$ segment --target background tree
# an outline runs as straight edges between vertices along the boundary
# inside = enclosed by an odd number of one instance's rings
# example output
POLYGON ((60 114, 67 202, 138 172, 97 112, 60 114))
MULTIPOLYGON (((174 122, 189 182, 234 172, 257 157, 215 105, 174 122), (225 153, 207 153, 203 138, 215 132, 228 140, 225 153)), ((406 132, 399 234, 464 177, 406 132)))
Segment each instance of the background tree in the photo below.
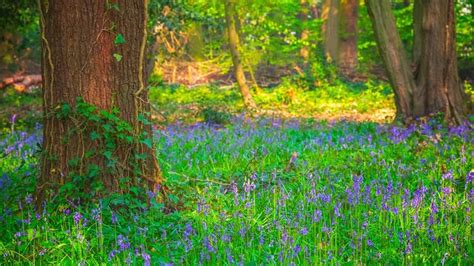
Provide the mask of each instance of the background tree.
POLYGON ((160 180, 160 173, 152 143, 151 126, 147 119, 148 104, 144 64, 146 40, 147 0, 121 0, 112 2, 105 0, 63 0, 53 1, 39 0, 41 18, 43 95, 44 105, 44 129, 43 154, 41 164, 41 173, 38 183, 38 194, 40 199, 45 197, 49 191, 56 192, 60 186, 72 181, 78 186, 83 185, 85 191, 93 191, 96 178, 100 189, 102 185, 106 190, 116 192, 129 191, 131 186, 138 186, 140 179, 145 179, 148 188, 153 189, 160 180))
POLYGON ((234 74, 238 84, 245 104, 248 109, 255 109, 256 105, 251 95, 247 84, 242 62, 240 50, 240 37, 237 28, 237 24, 236 19, 238 16, 236 12, 236 0, 225 0, 225 15, 227 28, 227 32, 229 40, 229 46, 233 62, 234 74))
POLYGON ((309 59, 310 49, 308 42, 310 32, 306 25, 305 25, 311 13, 310 6, 308 2, 308 0, 300 0, 300 7, 301 9, 299 15, 300 21, 302 25, 302 27, 300 35, 300 39, 302 43, 302 47, 300 49, 300 55, 303 60, 304 65, 307 65, 309 59))
POLYGON ((323 26, 324 38, 324 48, 326 56, 330 61, 336 64, 341 72, 346 73, 350 73, 354 72, 357 65, 357 40, 358 4, 359 6, 358 0, 325 0, 323 6, 323 18, 324 22, 323 26))
POLYGON ((336 62, 338 57, 339 41, 338 33, 339 27, 339 16, 340 0, 324 0, 323 4, 322 13, 322 18, 324 22, 323 26, 324 52, 327 59, 331 62, 336 62))
POLYGON ((413 118, 435 114, 439 112, 444 113, 445 120, 455 120, 461 123, 466 111, 464 92, 458 78, 455 46, 455 22, 454 1, 443 1, 417 0, 415 12, 415 51, 414 55, 416 66, 416 77, 413 76, 411 68, 400 39, 392 13, 390 0, 366 0, 367 5, 372 22, 378 45, 386 70, 395 93, 398 116, 403 119, 413 118))
POLYGON ((339 42, 337 64, 340 69, 343 73, 352 73, 356 70, 358 59, 357 38, 358 26, 357 28, 358 16, 358 12, 359 0, 341 0, 340 8, 339 31, 338 33, 339 37, 339 42))

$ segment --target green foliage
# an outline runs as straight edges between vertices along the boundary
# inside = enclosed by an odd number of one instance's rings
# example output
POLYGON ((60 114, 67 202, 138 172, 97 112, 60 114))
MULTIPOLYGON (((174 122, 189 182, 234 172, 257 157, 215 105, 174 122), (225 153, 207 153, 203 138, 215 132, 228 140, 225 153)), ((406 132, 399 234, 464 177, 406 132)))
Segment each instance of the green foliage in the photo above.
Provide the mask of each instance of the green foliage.
MULTIPOLYGON (((180 209, 171 213, 151 195, 150 203, 115 194, 107 200, 86 206, 74 201, 57 206, 47 203, 45 212, 37 213, 30 193, 35 189, 26 166, 36 164, 37 158, 27 146, 0 160, 0 168, 7 178, 2 178, 0 211, 0 264, 7 264, 152 264, 169 263, 189 265, 216 265, 232 264, 237 261, 246 264, 285 264, 312 265, 318 262, 341 264, 435 264, 443 260, 446 264, 472 264, 474 247, 472 241, 472 181, 468 182, 466 175, 472 171, 472 133, 462 127, 446 128, 431 121, 419 127, 403 128, 372 123, 335 123, 273 119, 244 122, 238 119, 219 129, 198 124, 190 127, 172 125, 157 133, 158 148, 171 200, 181 204, 180 209), (111 205, 135 206, 134 209, 115 209, 111 205), (27 151, 25 157, 15 155, 20 150, 27 151)), ((15 144, 15 136, 2 135, 1 139, 15 144)), ((93 176, 98 167, 91 165, 88 172, 93 176)), ((91 108, 84 106, 84 114, 90 114, 91 108)), ((141 191, 131 190, 135 196, 141 191)))
MULTIPOLYGON (((308 80, 304 77, 295 76, 284 79, 278 86, 259 91, 254 93, 254 99, 262 110, 278 112, 285 116, 310 117, 325 119, 350 118, 360 120, 387 121, 394 117, 393 95, 389 86, 385 83, 370 81, 366 83, 350 83, 335 79, 333 84, 323 83, 316 84, 312 83, 308 87, 308 80)), ((163 116, 167 118, 166 123, 177 121, 189 123, 216 119, 224 122, 226 118, 215 118, 214 116, 222 117, 221 112, 226 112, 235 116, 244 111, 244 106, 240 95, 237 89, 232 87, 203 86, 192 88, 187 88, 183 86, 162 86, 150 88, 149 97, 152 104, 159 106, 163 116)))
MULTIPOLYGON (((85 149, 82 156, 70 159, 68 163, 69 175, 65 179, 71 181, 61 186, 59 193, 59 199, 80 199, 84 204, 90 201, 95 202, 100 198, 105 198, 113 204, 117 201, 111 200, 109 191, 105 191, 104 179, 113 177, 121 181, 117 192, 121 192, 128 201, 134 200, 133 197, 143 197, 145 185, 139 180, 142 176, 142 166, 148 157, 144 154, 132 153, 126 156, 121 152, 124 147, 135 148, 142 144, 151 149, 154 145, 151 136, 144 132, 140 133, 128 122, 120 118, 120 111, 115 107, 111 111, 101 110, 78 97, 75 105, 64 104, 58 105, 53 114, 57 119, 62 120, 74 121, 74 127, 70 128, 65 134, 62 145, 68 145, 70 140, 79 136, 83 139, 88 139, 95 144, 85 149), (134 190, 138 193, 128 193, 134 190)), ((139 114, 137 121, 144 125, 151 125, 149 121, 144 114, 139 114)), ((135 206, 127 205, 133 209, 135 206)), ((53 154, 51 159, 55 160, 53 154)))

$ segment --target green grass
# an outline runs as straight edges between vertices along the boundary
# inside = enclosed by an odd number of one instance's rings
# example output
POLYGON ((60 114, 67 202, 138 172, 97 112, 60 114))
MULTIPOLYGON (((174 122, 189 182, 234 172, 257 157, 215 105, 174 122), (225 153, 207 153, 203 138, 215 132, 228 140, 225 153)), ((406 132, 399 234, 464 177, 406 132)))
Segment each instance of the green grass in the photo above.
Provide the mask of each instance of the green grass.
MULTIPOLYGON (((0 264, 84 264, 207 265, 248 265, 391 264, 395 265, 442 264, 472 265, 474 256, 472 217, 474 161, 474 134, 467 125, 448 127, 432 121, 419 121, 417 125, 407 128, 376 122, 386 120, 393 112, 392 95, 384 84, 346 84, 342 82, 310 90, 287 81, 276 87, 254 92, 256 101, 262 109, 279 111, 278 116, 251 118, 241 115, 243 107, 237 88, 208 86, 189 89, 182 87, 155 87, 150 89, 150 101, 161 111, 153 113, 159 129, 155 135, 158 156, 165 180, 163 186, 167 188, 167 205, 163 205, 163 196, 144 192, 151 200, 151 205, 138 201, 128 195, 118 195, 81 204, 74 198, 46 203, 46 212, 38 213, 32 203, 38 169, 41 128, 33 129, 35 119, 27 112, 18 112, 19 108, 11 108, 0 134, 0 264), (122 208, 110 203, 118 200, 128 207, 122 208), (10 120, 13 113, 20 114, 14 123, 10 120), (355 121, 336 121, 344 118, 355 121)), ((0 103, 19 106, 38 106, 39 95, 8 96, 0 103)))
POLYGON ((320 123, 291 120, 262 120, 251 122, 237 117, 227 126, 218 128, 201 124, 190 126, 169 126, 157 134, 159 157, 171 199, 179 208, 170 214, 164 211, 162 203, 153 201, 152 207, 113 211, 106 203, 88 207, 69 204, 48 208, 48 212, 37 215, 29 201, 29 194, 33 192, 37 157, 34 152, 34 140, 26 141, 27 135, 16 134, 2 137, 9 143, 25 143, 3 159, 0 166, 5 174, 2 180, 2 226, 0 233, 0 252, 3 263, 106 264, 146 264, 150 257, 152 264, 169 263, 192 265, 200 263, 207 265, 236 264, 288 264, 307 265, 332 263, 428 264, 441 263, 469 265, 473 263, 474 251, 472 240, 472 181, 466 181, 473 166, 473 134, 465 127, 436 129, 436 123, 406 129, 372 123, 320 123))
MULTIPOLYGON (((268 111, 276 111, 280 116, 289 117, 316 118, 322 120, 335 120, 346 119, 360 121, 368 121, 387 122, 394 118, 393 94, 387 84, 374 82, 360 83, 346 83, 339 81, 332 85, 324 84, 317 88, 311 89, 306 89, 291 80, 286 80, 276 87, 253 90, 253 96, 260 109, 268 111)), ((170 122, 182 121, 189 122, 206 120, 202 110, 210 109, 233 114, 243 113, 244 107, 237 87, 202 86, 191 88, 180 86, 168 86, 166 87, 152 87, 149 94, 150 100, 162 113, 156 118, 170 122)))

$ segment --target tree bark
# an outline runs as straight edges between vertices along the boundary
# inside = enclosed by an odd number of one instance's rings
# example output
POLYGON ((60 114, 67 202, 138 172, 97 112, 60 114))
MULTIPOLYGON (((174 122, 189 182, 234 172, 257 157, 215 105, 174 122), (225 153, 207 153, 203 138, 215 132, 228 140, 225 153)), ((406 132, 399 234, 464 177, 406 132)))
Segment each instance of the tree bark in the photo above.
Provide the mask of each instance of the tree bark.
POLYGON ((357 49, 357 35, 358 27, 357 29, 358 15, 358 0, 341 0, 341 12, 339 26, 339 44, 337 64, 342 73, 354 73, 356 69, 358 60, 357 49))
MULTIPOLYGON (((117 138, 107 144, 117 147, 108 155, 116 159, 116 167, 112 168, 108 164, 101 139, 94 139, 90 137, 94 130, 104 125, 92 125, 89 121, 77 121, 69 117, 59 117, 56 112, 64 103, 76 108, 78 98, 97 107, 97 112, 117 110, 119 119, 130 125, 135 136, 146 136, 149 142, 152 138, 151 125, 138 118, 141 114, 148 118, 149 107, 145 79, 146 68, 144 64, 145 58, 147 7, 147 0, 116 0, 113 7, 108 0, 39 0, 41 19, 43 95, 44 105, 44 126, 43 155, 41 161, 41 174, 38 181, 37 194, 41 200, 57 192, 60 187, 78 176, 87 176, 93 164, 101 170, 97 177, 108 192, 128 192, 120 183, 120 178, 130 178, 131 182, 126 182, 126 187, 142 184, 153 190, 156 184, 160 183, 161 177, 153 145, 145 141, 127 141, 117 138), (117 36, 123 36, 122 41, 117 41, 117 36)), ((90 180, 85 182, 84 190, 90 190, 90 180)))
POLYGON ((397 109, 397 117, 404 120, 413 116, 413 95, 416 88, 413 76, 408 59, 403 47, 402 42, 396 28, 395 18, 391 10, 391 2, 388 0, 366 0, 369 15, 371 19, 380 54, 382 58, 389 79, 395 94, 395 101, 397 109))
POLYGON ((230 50, 233 62, 234 74, 240 89, 245 105, 247 109, 255 109, 256 105, 250 93, 246 80, 243 67, 242 62, 240 51, 240 39, 239 34, 237 30, 237 24, 236 19, 237 15, 236 8, 236 0, 225 0, 225 13, 230 50))
POLYGON ((310 37, 310 32, 306 25, 310 11, 309 5, 307 0, 300 0, 300 8, 299 19, 301 23, 302 27, 301 28, 300 38, 301 42, 300 55, 302 59, 305 66, 307 66, 309 59, 310 48, 308 43, 309 35, 310 37))
POLYGON ((466 111, 465 98, 465 94, 459 80, 458 72, 456 51, 455 12, 455 0, 415 0, 415 6, 419 5, 421 16, 415 16, 415 20, 422 20, 414 23, 416 25, 421 25, 419 30, 415 32, 419 37, 421 45, 419 52, 418 64, 416 76, 417 91, 414 112, 415 116, 419 116, 443 112, 446 120, 455 120, 460 121, 464 116, 466 111))
POLYGON ((326 57, 329 62, 336 62, 338 57, 339 41, 338 33, 339 17, 339 12, 340 0, 325 0, 323 4, 322 16, 323 22, 323 29, 324 49, 326 57))
POLYGON ((421 38, 422 24, 421 26, 422 20, 422 5, 421 1, 416 0, 418 1, 414 1, 413 12, 413 28, 414 32, 413 39, 413 45, 412 58, 414 70, 414 73, 416 76, 419 71, 419 66, 421 58, 421 54, 422 44, 421 38))
POLYGON ((382 59, 391 84, 394 90, 398 116, 406 120, 424 116, 431 116, 442 112, 446 121, 452 121, 460 123, 465 118, 466 110, 465 94, 459 81, 456 58, 455 43, 455 21, 454 0, 439 1, 435 0, 415 0, 414 20, 415 40, 414 50, 415 76, 413 75, 396 28, 395 19, 392 13, 389 0, 366 0, 367 5, 382 59))

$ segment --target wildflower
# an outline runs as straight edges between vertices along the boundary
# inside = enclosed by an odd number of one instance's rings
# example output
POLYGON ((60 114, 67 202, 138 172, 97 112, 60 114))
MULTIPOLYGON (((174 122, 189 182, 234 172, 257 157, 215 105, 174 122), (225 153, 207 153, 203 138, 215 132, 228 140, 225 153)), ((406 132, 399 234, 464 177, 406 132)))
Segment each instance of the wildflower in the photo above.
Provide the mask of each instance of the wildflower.
POLYGON ((101 210, 98 208, 94 209, 92 209, 91 213, 94 220, 100 223, 102 222, 101 213, 100 214, 101 210))
POLYGON ((412 243, 409 241, 407 244, 405 251, 405 254, 410 254, 412 251, 412 243))
POLYGON ((300 244, 299 246, 297 243, 293 249, 294 255, 295 257, 298 256, 298 255, 301 250, 300 244))
POLYGON ((474 181, 474 170, 472 170, 467 174, 466 179, 466 185, 474 181))
POLYGON ((12 115, 10 120, 11 124, 14 124, 16 121, 18 115, 16 114, 14 114, 12 115))
POLYGON ((448 196, 453 192, 451 188, 449 187, 443 187, 441 190, 444 195, 444 196, 448 196))
POLYGON ((111 261, 114 259, 118 252, 117 250, 112 250, 108 255, 108 260, 111 261))
POLYGON ((193 229, 191 224, 189 223, 187 223, 185 227, 185 232, 184 230, 183 235, 185 243, 185 251, 188 252, 191 250, 192 246, 192 242, 190 238, 194 233, 194 229, 193 229))
POLYGON ((227 248, 226 251, 227 259, 230 264, 234 264, 234 262, 235 262, 231 252, 230 249, 227 248))
POLYGON ((148 190, 147 193, 147 195, 150 200, 154 198, 155 198, 156 194, 154 193, 150 190, 148 190))
POLYGON ((78 225, 81 220, 83 217, 79 212, 75 212, 73 217, 75 225, 78 225))
POLYGON ((71 210, 68 208, 66 209, 64 209, 63 212, 64 215, 69 216, 71 214, 71 210))
POLYGON ((374 245, 372 241, 373 240, 368 239, 367 242, 367 246, 369 247, 373 247, 374 245))
POLYGON ((287 245, 286 244, 288 240, 288 235, 285 229, 282 234, 281 241, 283 245, 287 245))
POLYGON ((452 171, 447 171, 449 172, 444 173, 441 178, 443 179, 441 180, 453 180, 454 178, 452 171))
POLYGON ((251 176, 250 178, 255 181, 257 180, 257 174, 255 171, 251 176))
POLYGON ((150 260, 151 260, 151 256, 145 252, 143 251, 141 255, 144 261, 144 266, 149 266, 151 265, 150 260))
POLYGON ((31 194, 28 194, 25 199, 25 202, 29 205, 31 205, 33 201, 33 198, 31 194))
POLYGON ((111 220, 112 224, 117 224, 118 223, 118 219, 116 214, 114 213, 112 213, 112 215, 111 220))
POLYGON ((304 227, 300 230, 300 234, 304 236, 308 234, 308 229, 305 227, 304 227))
POLYGON ((255 183, 251 182, 253 181, 247 180, 244 184, 244 190, 247 194, 248 193, 254 190, 255 190, 256 187, 255 183))
POLYGON ((341 217, 342 215, 340 212, 341 203, 339 202, 337 202, 335 207, 334 209, 334 213, 336 217, 341 217))
POLYGON ((120 234, 117 237, 117 245, 119 246, 119 250, 122 251, 123 251, 130 248, 130 244, 127 238, 120 234))

